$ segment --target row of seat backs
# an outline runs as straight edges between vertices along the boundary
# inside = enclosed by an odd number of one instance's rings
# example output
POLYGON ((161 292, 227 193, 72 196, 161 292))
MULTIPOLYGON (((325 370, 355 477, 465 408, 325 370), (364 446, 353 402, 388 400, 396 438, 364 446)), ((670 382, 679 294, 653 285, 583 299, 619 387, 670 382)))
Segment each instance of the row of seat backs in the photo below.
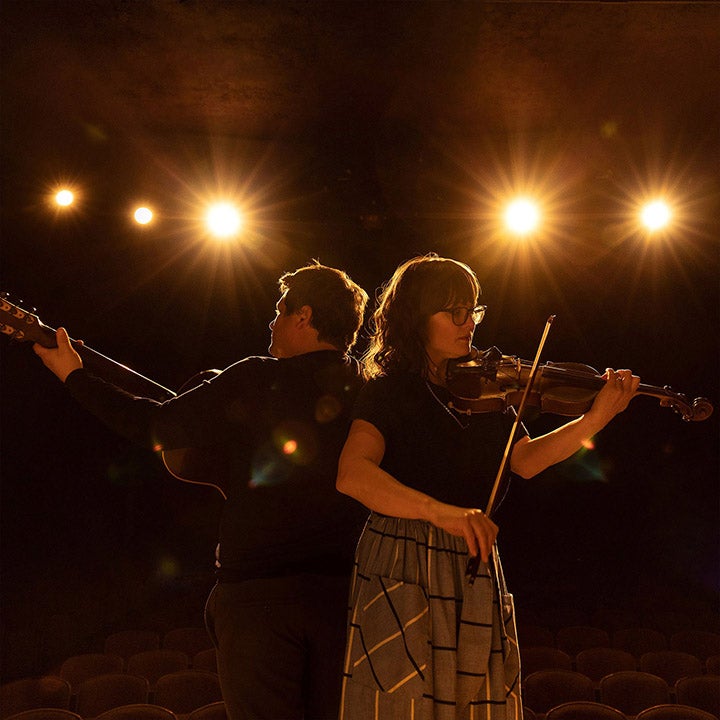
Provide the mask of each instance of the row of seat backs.
MULTIPOLYGON (((662 678, 639 671, 618 671, 601 679, 596 696, 596 683, 581 673, 568 670, 548 670, 531 673, 524 681, 524 703, 536 713, 546 713, 560 704, 573 701, 601 702, 629 715, 635 715, 652 706, 671 703, 671 688, 662 678)), ((115 707, 131 704, 143 704, 149 700, 149 683, 146 679, 124 673, 116 673, 88 679, 79 686, 74 711, 83 718, 94 718, 115 707)), ((221 700, 219 681, 216 675, 199 671, 184 671, 159 678, 152 702, 179 714, 187 714, 198 708, 221 700)), ((720 676, 700 676, 676 681, 674 691, 677 703, 699 708, 711 713, 720 720, 720 676)), ((67 702, 70 696, 69 683, 59 678, 45 678, 38 687, 46 692, 54 691, 56 702, 67 702), (64 686, 64 696, 58 692, 64 686)), ((11 716, 23 709, 16 704, 2 702, 3 714, 11 716)), ((30 694, 30 686, 26 686, 26 697, 39 698, 30 694)), ((50 704, 46 699, 43 705, 50 704)))
MULTIPOLYGON (((180 716, 168 709, 155 704, 140 703, 126 705, 110 709, 97 716, 94 720, 180 720, 180 716)), ((81 715, 70 710, 54 708, 37 708, 28 710, 9 716, 6 720, 88 720, 81 715)), ((184 720, 228 720, 224 702, 217 701, 196 709, 186 716, 184 720)))
POLYGON ((537 670, 553 669, 576 670, 586 675, 597 683, 603 677, 613 672, 624 670, 639 670, 659 676, 672 686, 680 678, 705 674, 720 675, 720 655, 710 656, 704 664, 697 656, 680 651, 664 650, 645 653, 639 660, 633 655, 619 648, 605 647, 594 647, 579 652, 574 659, 567 653, 555 647, 535 646, 521 649, 521 665, 524 677, 537 670))
MULTIPOLYGON (((573 701, 556 706, 544 714, 538 715, 528 708, 525 708, 524 716, 525 720, 538 720, 542 716, 546 720, 631 720, 628 716, 615 708, 601 703, 590 701, 573 701)), ((715 715, 691 706, 675 704, 661 704, 645 709, 635 716, 633 720, 719 720, 715 715)))
POLYGON ((683 652, 694 655, 704 662, 708 657, 720 654, 720 633, 697 630, 686 630, 673 633, 669 637, 660 631, 649 628, 626 628, 610 633, 602 628, 581 625, 562 627, 554 633, 546 627, 535 625, 520 625, 518 627, 518 638, 520 647, 547 646, 554 646, 573 656, 586 649, 597 647, 613 647, 624 650, 638 658, 648 652, 667 650, 683 652))
POLYGON ((166 708, 176 713, 187 714, 200 707, 222 700, 219 679, 216 673, 190 669, 166 674, 157 679, 152 688, 147 678, 123 672, 108 673, 88 678, 73 688, 67 679, 56 677, 18 680, 3 686, 0 690, 0 715, 3 719, 23 711, 43 707, 54 707, 73 711, 85 718, 93 718, 112 708, 127 705, 152 703, 166 708))
POLYGON ((119 655, 107 653, 90 653, 72 656, 65 659, 54 674, 68 681, 74 688, 87 679, 102 674, 126 672, 148 678, 152 686, 162 675, 191 668, 213 672, 217 672, 216 650, 212 648, 200 650, 192 657, 180 650, 165 648, 157 648, 136 653, 125 659, 119 655))
POLYGON ((545 670, 535 672, 527 676, 524 681, 523 703, 536 713, 547 713, 550 709, 567 702, 576 701, 599 702, 610 706, 626 714, 634 717, 644 710, 656 705, 672 704, 673 698, 677 704, 692 706, 710 713, 720 720, 720 676, 705 675, 680 679, 672 687, 660 677, 640 671, 618 671, 602 678, 598 686, 588 677, 576 671, 568 670, 545 670))
MULTIPOLYGON (((577 701, 562 704, 551 709, 545 716, 545 720, 627 720, 627 716, 614 708, 600 703, 577 701)), ((715 716, 702 710, 685 705, 663 704, 643 710, 636 716, 634 720, 718 720, 715 716)), ((178 720, 178 715, 156 705, 140 704, 111 709, 94 720, 178 720)), ((83 720, 82 716, 68 710, 50 709, 30 710, 13 716, 7 720, 83 720)), ((218 702, 199 709, 190 714, 186 720, 227 720, 224 703, 218 702)), ((533 711, 525 708, 525 720, 536 720, 537 716, 533 711)))
POLYGON ((699 601, 691 608, 682 611, 676 607, 673 599, 666 599, 664 608, 622 607, 612 602, 592 610, 585 607, 578 601, 569 606, 559 605, 555 602, 544 607, 516 606, 518 621, 522 624, 531 624, 548 627, 555 631, 563 627, 581 625, 589 625, 605 629, 611 632, 620 629, 642 627, 658 630, 669 636, 676 632, 688 630, 701 630, 720 633, 720 617, 714 603, 699 601))
POLYGON ((206 628, 200 627, 180 627, 169 630, 162 636, 154 630, 132 629, 115 632, 107 636, 104 641, 103 651, 105 654, 118 655, 127 661, 131 656, 144 651, 155 650, 160 648, 182 652, 192 658, 200 652, 213 647, 206 628))

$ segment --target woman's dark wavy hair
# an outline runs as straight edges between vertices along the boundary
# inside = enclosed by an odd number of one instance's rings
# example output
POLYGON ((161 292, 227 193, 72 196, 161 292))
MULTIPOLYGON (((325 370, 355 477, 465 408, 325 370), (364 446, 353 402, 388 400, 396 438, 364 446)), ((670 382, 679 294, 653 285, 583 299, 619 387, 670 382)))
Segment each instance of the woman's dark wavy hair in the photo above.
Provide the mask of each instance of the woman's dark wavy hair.
POLYGON ((397 268, 391 279, 381 290, 378 296, 378 305, 370 321, 370 343, 363 357, 365 377, 370 378, 402 372, 414 372, 426 377, 428 373, 428 359, 425 348, 427 323, 430 316, 440 310, 459 304, 475 304, 481 291, 479 283, 473 271, 465 263, 431 254, 408 260, 397 268))

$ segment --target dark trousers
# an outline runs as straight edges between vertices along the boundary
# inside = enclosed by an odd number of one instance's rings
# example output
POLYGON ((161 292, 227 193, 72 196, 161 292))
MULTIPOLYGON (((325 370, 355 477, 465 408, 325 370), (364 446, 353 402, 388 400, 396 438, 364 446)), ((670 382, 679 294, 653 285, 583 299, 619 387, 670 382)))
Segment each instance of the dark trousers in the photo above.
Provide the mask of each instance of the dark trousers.
POLYGON ((304 574, 293 576, 217 584, 211 593, 206 608, 206 620, 217 649, 219 674, 229 720, 337 720, 346 632, 349 578, 345 577, 304 574))

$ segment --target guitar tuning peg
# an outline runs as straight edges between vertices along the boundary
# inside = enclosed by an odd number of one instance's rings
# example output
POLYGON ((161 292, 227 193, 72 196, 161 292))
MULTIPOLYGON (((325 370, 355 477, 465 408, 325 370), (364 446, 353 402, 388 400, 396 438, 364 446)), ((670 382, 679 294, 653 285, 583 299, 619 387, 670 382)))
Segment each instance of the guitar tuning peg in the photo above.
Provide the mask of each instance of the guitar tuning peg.
POLYGON ((14 303, 18 307, 23 309, 26 314, 36 314, 37 310, 34 306, 28 308, 25 303, 22 299, 18 298, 14 303))

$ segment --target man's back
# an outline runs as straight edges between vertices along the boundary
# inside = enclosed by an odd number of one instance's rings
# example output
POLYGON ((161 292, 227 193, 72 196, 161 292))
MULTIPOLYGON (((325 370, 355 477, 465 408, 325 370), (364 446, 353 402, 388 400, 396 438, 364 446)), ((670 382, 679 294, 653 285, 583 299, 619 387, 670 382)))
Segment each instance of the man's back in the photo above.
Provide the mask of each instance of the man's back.
POLYGON ((228 418, 224 447, 232 468, 227 483, 228 497, 223 514, 220 537, 220 580, 236 580, 309 572, 325 574, 350 574, 355 545, 367 513, 359 503, 348 500, 335 489, 337 461, 349 427, 351 410, 361 382, 357 364, 338 351, 319 351, 284 359, 250 358, 229 368, 217 380, 217 396, 223 399, 222 413, 228 418))

